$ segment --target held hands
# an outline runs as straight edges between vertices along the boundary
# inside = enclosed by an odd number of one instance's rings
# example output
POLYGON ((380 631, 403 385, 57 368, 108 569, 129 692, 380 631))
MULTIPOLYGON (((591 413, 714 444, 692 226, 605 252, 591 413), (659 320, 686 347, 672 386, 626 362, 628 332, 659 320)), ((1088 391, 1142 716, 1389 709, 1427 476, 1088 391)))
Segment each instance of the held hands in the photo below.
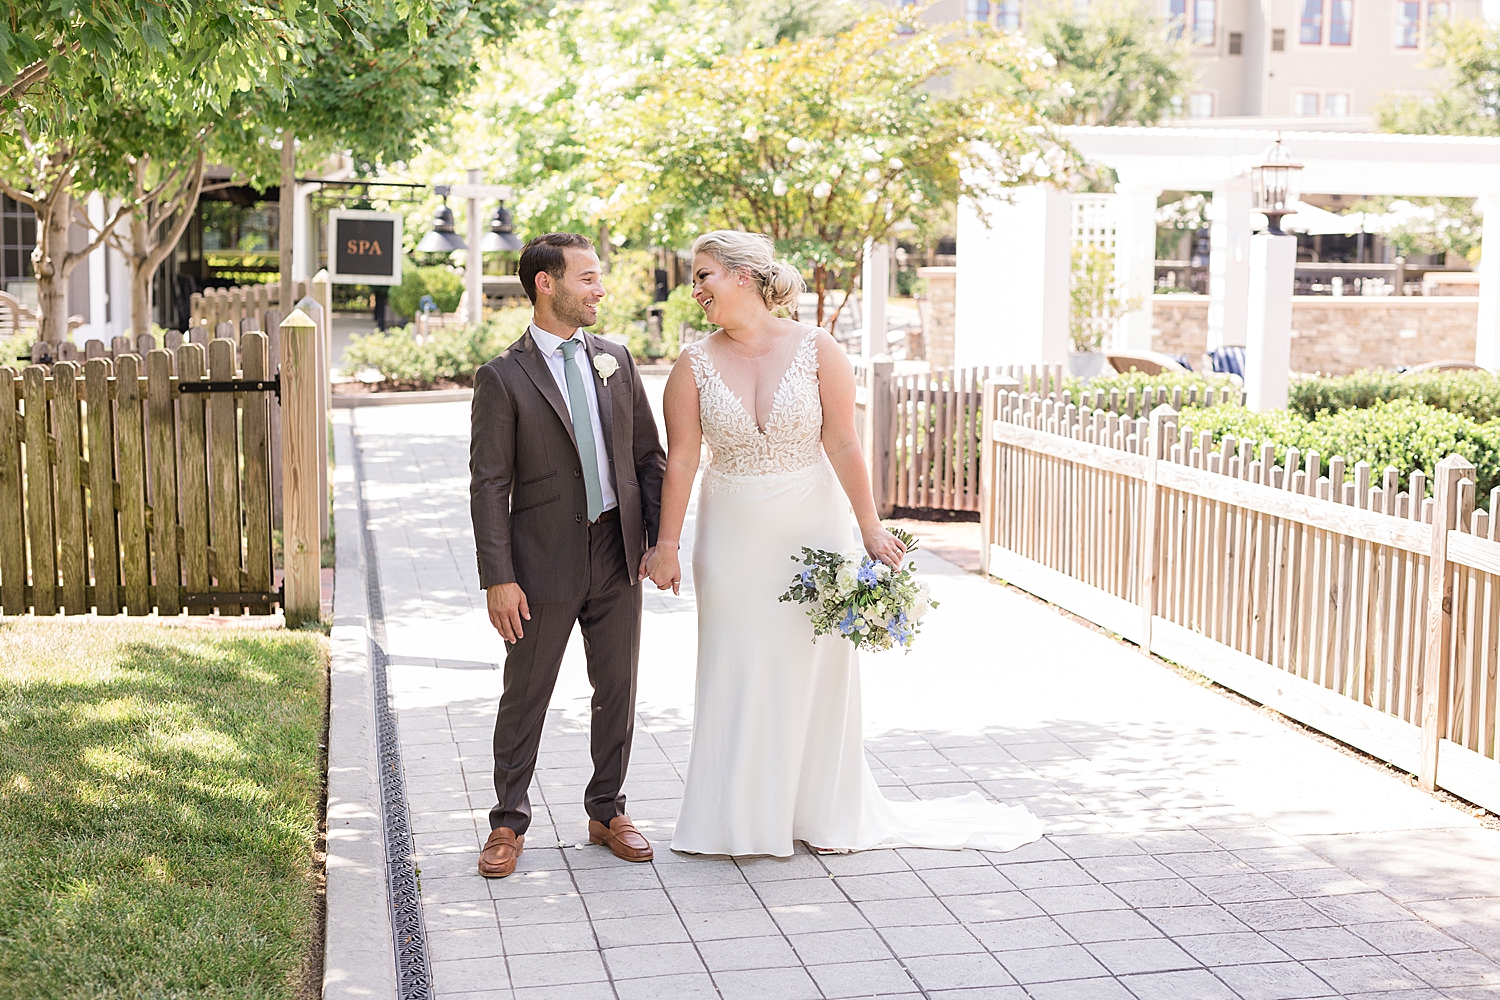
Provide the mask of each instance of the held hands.
POLYGON ((649 577, 659 590, 672 589, 674 594, 680 594, 680 584, 682 576, 678 555, 678 547, 676 543, 660 543, 644 552, 637 582, 643 581, 649 577))
POLYGON ((521 622, 531 620, 526 595, 517 583, 491 585, 486 591, 489 620, 505 641, 512 644, 518 642, 524 634, 521 622))
POLYGON ((869 556, 882 562, 894 569, 899 569, 907 549, 903 543, 878 523, 873 526, 861 529, 862 541, 869 556))

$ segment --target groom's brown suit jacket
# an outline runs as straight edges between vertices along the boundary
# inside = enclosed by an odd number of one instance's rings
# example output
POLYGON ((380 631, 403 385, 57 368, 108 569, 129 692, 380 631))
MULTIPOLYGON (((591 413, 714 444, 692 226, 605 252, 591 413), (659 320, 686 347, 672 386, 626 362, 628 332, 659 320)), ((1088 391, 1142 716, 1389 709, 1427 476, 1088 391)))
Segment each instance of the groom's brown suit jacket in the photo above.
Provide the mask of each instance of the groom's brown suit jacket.
MULTIPOLYGON (((471 507, 481 587, 518 582, 531 604, 579 600, 587 586, 589 542, 586 492, 572 422, 562 393, 529 331, 476 373, 471 416, 471 507)), ((613 479, 631 584, 644 551, 657 537, 665 458, 639 374, 626 348, 585 332, 586 352, 597 395, 606 451, 613 479), (615 358, 619 369, 605 381, 592 363, 601 352, 615 358)))

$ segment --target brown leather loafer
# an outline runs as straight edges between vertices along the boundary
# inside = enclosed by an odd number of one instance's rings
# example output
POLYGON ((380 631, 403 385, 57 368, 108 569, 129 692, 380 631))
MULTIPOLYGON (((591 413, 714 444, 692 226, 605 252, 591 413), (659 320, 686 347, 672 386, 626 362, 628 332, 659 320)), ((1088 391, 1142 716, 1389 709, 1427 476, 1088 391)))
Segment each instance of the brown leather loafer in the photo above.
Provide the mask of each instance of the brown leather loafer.
POLYGON ((524 836, 518 836, 511 828, 501 827, 492 831, 481 852, 478 864, 479 873, 486 878, 503 878, 513 873, 524 845, 524 836))
POLYGON ((650 862, 654 856, 651 846, 647 840, 634 826, 628 816, 620 815, 613 818, 607 826, 595 820, 589 821, 589 839, 592 844, 607 846, 617 857, 630 862, 650 862))

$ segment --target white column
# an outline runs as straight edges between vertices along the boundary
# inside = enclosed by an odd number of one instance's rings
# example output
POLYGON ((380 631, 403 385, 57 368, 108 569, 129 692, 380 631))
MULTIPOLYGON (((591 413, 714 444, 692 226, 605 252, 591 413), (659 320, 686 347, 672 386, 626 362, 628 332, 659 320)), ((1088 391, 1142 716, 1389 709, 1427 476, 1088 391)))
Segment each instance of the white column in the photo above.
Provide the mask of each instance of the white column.
MULTIPOLYGON (((106 335, 107 297, 108 290, 107 275, 107 245, 102 244, 91 253, 87 261, 89 293, 89 315, 87 325, 78 330, 76 340, 80 342, 89 339, 99 339, 108 342, 106 335)), ((101 228, 105 221, 105 203, 101 194, 95 191, 88 199, 87 210, 90 221, 96 228, 101 228)))
POLYGON ((1296 257, 1296 239, 1293 235, 1254 234, 1250 242, 1250 273, 1247 325, 1245 389, 1248 409, 1259 410, 1286 408, 1288 399, 1292 298, 1296 257))
POLYGON ((958 256, 955 295, 955 366, 1066 364, 1069 345, 1069 283, 1071 267, 1071 194, 1048 185, 1015 188, 1012 203, 990 202, 982 206, 961 198, 957 228, 958 256))
POLYGON ((1246 342, 1246 321, 1250 280, 1251 194, 1248 178, 1233 178, 1222 187, 1215 189, 1209 210, 1210 230, 1209 295, 1207 350, 1213 350, 1225 346, 1244 346, 1246 342))
POLYGON ((1116 328, 1114 346, 1135 350, 1152 351, 1152 296, 1155 284, 1156 210, 1161 188, 1122 183, 1117 185, 1116 276, 1121 295, 1128 300, 1135 299, 1139 305, 1122 318, 1116 328))
MULTIPOLYGON (((472 197, 467 200, 467 249, 465 253, 465 282, 469 322, 476 325, 482 322, 484 301, 483 290, 482 252, 479 247, 481 235, 480 199, 472 197)), ((467 183, 474 186, 482 183, 481 170, 470 168, 467 172, 467 183)))
POLYGON ((866 360, 887 354, 887 317, 886 312, 889 275, 889 246, 887 241, 865 240, 861 281, 861 308, 864 319, 864 328, 861 339, 861 355, 866 360))
POLYGON ((1483 214, 1484 224, 1479 267, 1480 281, 1475 363, 1493 372, 1500 370, 1500 193, 1492 193, 1480 197, 1478 205, 1483 214))
POLYGON ((295 186, 295 199, 293 207, 292 260, 292 280, 310 280, 313 273, 312 269, 317 257, 316 236, 312 228, 310 196, 322 187, 314 183, 307 184, 299 183, 295 186))

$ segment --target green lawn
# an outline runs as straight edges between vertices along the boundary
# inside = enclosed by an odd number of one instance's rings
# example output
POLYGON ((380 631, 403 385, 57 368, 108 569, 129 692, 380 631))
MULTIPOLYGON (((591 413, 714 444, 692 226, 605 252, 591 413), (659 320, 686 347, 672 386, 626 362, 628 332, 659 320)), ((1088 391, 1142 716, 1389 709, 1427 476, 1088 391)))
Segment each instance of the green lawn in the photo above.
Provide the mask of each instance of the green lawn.
POLYGON ((324 639, 316 633, 240 628, 166 626, 144 623, 9 619, 0 621, 0 998, 258 998, 307 996, 316 889, 313 855, 318 831, 325 680, 324 639))

